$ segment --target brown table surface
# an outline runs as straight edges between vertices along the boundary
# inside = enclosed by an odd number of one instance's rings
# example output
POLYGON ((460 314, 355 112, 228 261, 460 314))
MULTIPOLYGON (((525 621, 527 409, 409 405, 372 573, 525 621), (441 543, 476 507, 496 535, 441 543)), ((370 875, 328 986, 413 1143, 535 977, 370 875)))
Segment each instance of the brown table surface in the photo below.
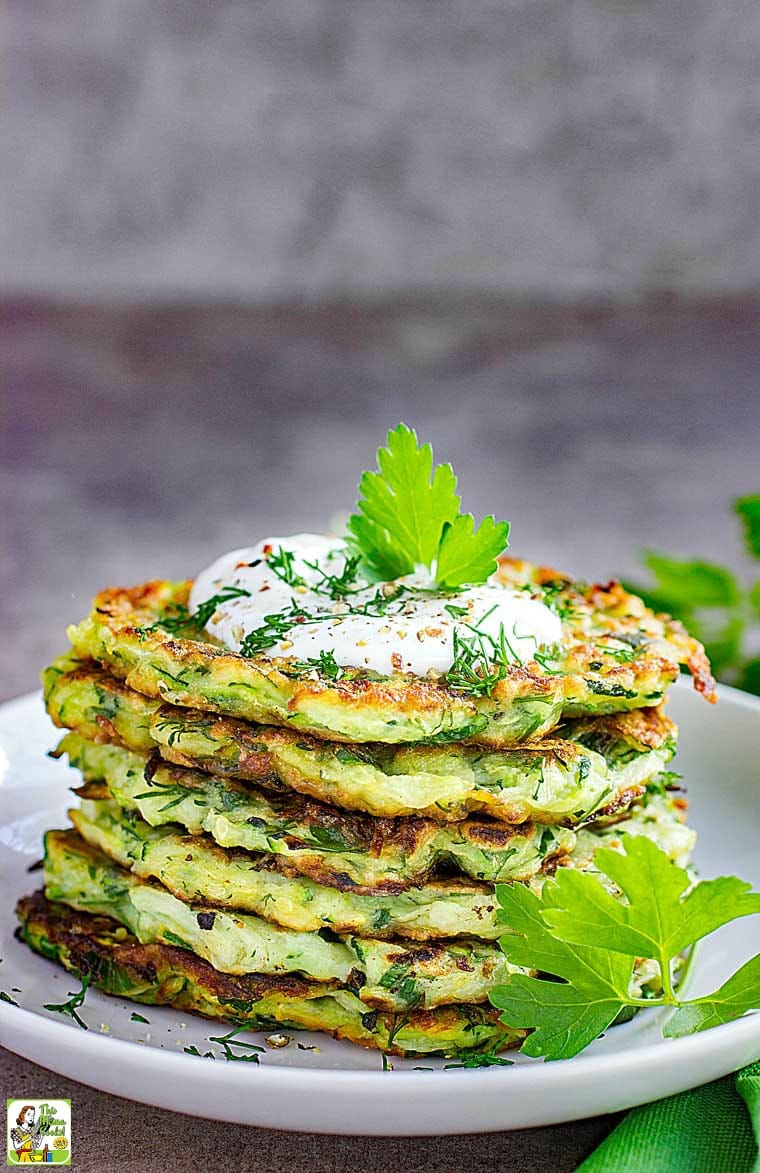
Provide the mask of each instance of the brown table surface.
MULTIPOLYGON (((531 309, 492 302, 461 305, 253 309, 230 307, 57 307, 26 303, 0 307, 3 406, 0 505, 2 516, 0 694, 6 697, 36 687, 37 672, 63 645, 65 624, 81 616, 93 591, 105 585, 192 574, 218 553, 269 534, 324 528, 329 518, 352 506, 354 485, 388 427, 403 417, 434 442, 439 457, 454 461, 467 508, 511 518, 513 550, 595 578, 636 571, 636 551, 644 545, 742 563, 737 531, 727 509, 733 495, 760 490, 758 463, 760 323, 757 303, 675 303, 662 301, 625 309, 531 309)), ((204 1169, 220 1164, 283 1171, 404 1170, 572 1170, 611 1127, 610 1117, 547 1129, 445 1140, 329 1138, 222 1125, 140 1106, 71 1082, 0 1049, 0 1095, 70 1096, 74 1102, 78 1169, 204 1169)))

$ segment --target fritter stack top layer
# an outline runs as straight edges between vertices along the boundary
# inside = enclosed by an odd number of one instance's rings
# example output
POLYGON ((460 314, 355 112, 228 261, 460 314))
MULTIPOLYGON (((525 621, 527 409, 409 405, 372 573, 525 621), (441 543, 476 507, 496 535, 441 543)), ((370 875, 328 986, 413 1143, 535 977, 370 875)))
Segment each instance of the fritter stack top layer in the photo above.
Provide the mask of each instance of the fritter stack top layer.
POLYGON ((548 654, 508 669, 491 689, 454 687, 443 678, 422 678, 399 673, 387 676, 349 667, 335 680, 316 668, 304 669, 288 657, 247 657, 214 643, 205 631, 195 630, 193 639, 173 635, 178 613, 185 616, 180 631, 192 632, 192 617, 186 617, 190 583, 152 582, 129 590, 113 589, 100 593, 88 618, 68 632, 76 654, 98 661, 142 694, 178 705, 288 728, 338 741, 388 744, 461 741, 505 746, 547 733, 566 717, 621 712, 657 705, 683 665, 688 665, 698 689, 711 698, 715 686, 702 647, 676 622, 656 615, 617 583, 587 587, 556 573, 510 559, 501 559, 500 576, 505 585, 530 589, 543 598, 550 592, 562 618, 562 642, 548 654))

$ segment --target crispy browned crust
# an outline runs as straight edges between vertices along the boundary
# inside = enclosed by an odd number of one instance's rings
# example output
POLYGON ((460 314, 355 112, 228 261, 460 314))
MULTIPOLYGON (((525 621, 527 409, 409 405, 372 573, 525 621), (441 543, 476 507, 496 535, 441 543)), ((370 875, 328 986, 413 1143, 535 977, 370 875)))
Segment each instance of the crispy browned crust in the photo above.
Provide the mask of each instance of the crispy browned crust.
MULTIPOLYGON (((261 742, 262 726, 218 713, 184 708, 164 703, 155 713, 154 720, 174 719, 189 722, 202 721, 210 737, 217 741, 232 739, 240 752, 234 776, 278 788, 279 780, 273 769, 271 755, 261 742)), ((610 738, 626 737, 650 749, 658 749, 678 731, 661 705, 599 716, 590 716, 586 721, 606 730, 610 738)), ((134 701, 135 691, 109 669, 91 660, 84 660, 66 671, 66 678, 72 682, 100 680, 104 688, 130 702, 134 701)), ((538 738, 530 738, 512 748, 529 754, 537 752, 565 763, 570 761, 580 752, 575 742, 551 733, 538 738)), ((283 727, 265 726, 268 745, 302 743, 317 749, 324 744, 324 739, 283 727)), ((111 721, 99 714, 95 718, 101 735, 89 734, 91 740, 101 744, 126 745, 111 721)), ((182 754, 181 750, 173 748, 169 761, 191 768, 198 768, 195 760, 182 754)), ((437 748, 421 745, 415 749, 422 756, 437 753, 437 748)), ((70 728, 53 711, 48 713, 59 728, 70 728)), ((220 774, 225 772, 221 763, 220 774)))
MULTIPOLYGON (((452 689, 431 680, 401 673, 380 681, 369 677, 361 670, 350 671, 338 682, 304 677, 295 682, 288 671, 294 661, 285 657, 260 657, 250 660, 205 640, 182 638, 159 632, 145 633, 144 629, 153 624, 165 605, 167 582, 153 580, 132 588, 108 588, 98 594, 94 601, 94 610, 115 633, 119 631, 128 636, 139 636, 146 647, 156 645, 178 661, 199 659, 217 666, 254 665, 281 686, 287 686, 291 692, 290 708, 295 709, 301 701, 335 692, 340 693, 341 705, 361 710, 369 702, 381 707, 413 712, 438 711, 442 692, 449 697, 456 695, 452 689)), ((174 602, 186 606, 193 580, 189 580, 174 591, 174 602)), ((551 682, 546 680, 546 693, 551 692, 551 682)))
POLYGON ((619 792, 611 802, 601 807, 594 814, 594 819, 590 826, 622 811, 623 815, 627 814, 632 803, 643 796, 646 792, 646 787, 642 786, 634 787, 619 792))
POLYGON ((17 912, 20 920, 44 920, 56 942, 65 947, 77 968, 82 974, 97 972, 99 963, 106 964, 113 954, 112 940, 115 933, 123 938, 118 947, 119 963, 133 975, 136 984, 155 982, 157 973, 168 965, 200 982, 216 996, 244 1001, 258 1001, 275 993, 285 998, 318 996, 337 985, 310 981, 295 974, 264 975, 258 974, 233 975, 218 971, 196 954, 175 946, 159 944, 142 944, 116 921, 109 917, 80 912, 47 900, 42 889, 18 901, 17 912))
MULTIPOLYGON (((662 706, 638 709, 625 712, 575 719, 574 728, 594 729, 611 741, 618 739, 627 738, 649 749, 658 749, 677 734, 677 728, 662 706)), ((540 738, 530 739, 511 749, 515 752, 524 752, 528 755, 538 752, 561 762, 571 762, 583 749, 574 741, 551 734, 540 738)), ((421 746, 419 752, 423 754, 430 748, 421 746)))
MULTIPOLYGON (((310 824, 312 828, 334 829, 351 845, 351 849, 375 858, 393 848, 402 855, 413 855, 437 827, 429 819, 415 817, 381 818, 345 812, 293 795, 287 802, 288 817, 310 824)), ((307 863, 300 861, 298 867, 288 862, 288 856, 270 855, 265 857, 251 856, 258 867, 292 877, 304 874, 316 883, 345 892, 369 896, 394 896, 425 883, 436 869, 429 868, 410 877, 379 880, 371 884, 359 882, 327 865, 316 851, 307 863)), ((533 835, 533 824, 506 824, 483 817, 471 817, 457 826, 461 837, 477 847, 490 851, 503 850, 513 838, 533 835)), ((112 797, 106 783, 91 781, 72 789, 78 797, 88 800, 107 800, 112 797)), ((243 848, 221 848, 214 844, 220 855, 235 853, 241 858, 249 858, 243 848)), ((487 890, 480 883, 463 876, 459 880, 470 890, 487 890)), ((292 848, 303 847, 302 841, 294 836, 284 836, 292 848)), ((628 806, 638 792, 628 794, 628 806)), ((178 778, 182 768, 177 767, 178 778)))
MULTIPOLYGON (((465 876, 420 877, 415 884, 410 885, 406 882, 371 885, 356 884, 349 878, 325 871, 324 886, 360 896, 398 896, 412 887, 422 888, 427 884, 434 884, 437 897, 442 900, 493 894, 494 888, 491 884, 465 876)), ((287 857, 268 855, 255 856, 240 847, 221 847, 204 835, 204 853, 218 861, 220 870, 231 861, 241 863, 249 872, 274 873, 296 880, 303 878, 304 873, 288 863, 287 857)), ((149 884, 155 884, 166 889, 179 900, 188 901, 187 890, 166 870, 161 873, 160 880, 141 876, 149 884)), ((87 827, 81 822, 79 808, 72 808, 67 812, 78 834, 85 839, 87 827)), ((404 929, 405 936, 411 940, 429 940, 428 931, 409 926, 404 929)), ((372 929, 373 936, 379 939, 387 939, 395 935, 392 928, 372 929)), ((316 871, 307 877, 319 884, 316 871)), ((227 907, 221 899, 217 898, 222 907, 227 907)), ((490 913, 493 909, 487 906, 485 911, 490 913)))
POLYGON ((627 738, 651 749, 659 748, 676 733, 676 726, 662 708, 645 708, 612 715, 604 720, 610 734, 627 738))
POLYGON ((695 689, 699 692, 711 703, 715 703, 717 699, 717 694, 715 690, 715 680, 712 674, 710 663, 704 648, 697 644, 687 662, 688 667, 693 679, 695 689))

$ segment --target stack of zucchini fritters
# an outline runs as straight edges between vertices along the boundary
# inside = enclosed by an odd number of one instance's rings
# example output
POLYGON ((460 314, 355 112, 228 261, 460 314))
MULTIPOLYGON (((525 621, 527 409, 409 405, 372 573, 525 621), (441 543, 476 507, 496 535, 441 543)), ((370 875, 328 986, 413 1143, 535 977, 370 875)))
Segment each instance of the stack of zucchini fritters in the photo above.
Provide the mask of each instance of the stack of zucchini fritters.
MULTIPOLYGON (((69 632, 73 649, 43 673, 47 709, 56 725, 69 730, 57 749, 81 774, 80 805, 69 813, 74 828, 47 832, 43 891, 19 902, 22 938, 33 948, 109 993, 258 1027, 315 1030, 398 1054, 489 1052, 518 1044, 525 1033, 502 1022, 487 993, 512 971, 497 942, 507 928, 498 916, 495 883, 542 884, 560 865, 591 870, 598 845, 616 845, 622 832, 647 835, 684 864, 694 843, 666 766, 675 751, 676 729, 661 709, 665 690, 685 663, 708 697, 713 685, 702 649, 675 623, 654 615, 616 584, 591 587, 507 558, 499 568, 503 580, 551 599, 563 618, 563 644, 552 660, 517 665, 489 692, 458 689, 443 681, 347 669, 335 680, 282 659, 247 659, 216 644, 189 624, 180 634, 176 620, 187 603, 189 584, 159 583, 101 593, 89 618, 69 632)), ((657 978, 641 967, 636 980, 645 991, 657 978)))

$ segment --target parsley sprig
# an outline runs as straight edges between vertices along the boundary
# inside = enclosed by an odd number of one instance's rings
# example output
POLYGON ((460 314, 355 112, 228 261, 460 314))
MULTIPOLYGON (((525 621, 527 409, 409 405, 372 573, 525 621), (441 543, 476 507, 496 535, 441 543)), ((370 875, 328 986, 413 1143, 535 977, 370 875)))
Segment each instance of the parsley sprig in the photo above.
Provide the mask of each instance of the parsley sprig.
POLYGON ((411 573, 419 566, 427 568, 434 576, 438 589, 451 589, 485 582, 496 571, 496 559, 508 545, 509 523, 495 521, 492 515, 485 517, 476 530, 473 515, 461 513, 456 477, 450 464, 434 466, 431 444, 419 444, 415 431, 402 423, 388 433, 387 447, 377 450, 378 471, 364 473, 360 479, 358 510, 348 521, 348 537, 361 557, 363 570, 376 579, 389 581, 411 573))
MULTIPOLYGON (((378 449, 378 471, 362 474, 358 510, 348 521, 347 547, 340 570, 334 572, 331 566, 303 560, 315 581, 308 581, 298 568, 295 553, 282 546, 265 551, 267 566, 295 592, 303 588, 346 605, 346 610, 339 613, 380 617, 403 595, 421 593, 417 589, 399 586, 395 592, 380 587, 374 597, 360 604, 349 598, 366 590, 367 580, 389 583, 422 567, 430 571, 434 591, 451 591, 485 582, 496 571, 496 560, 507 546, 510 525, 487 515, 476 528, 472 514, 461 514, 456 478, 450 464, 434 466, 431 444, 419 444, 415 431, 402 423, 388 433, 387 448, 378 449)), ((470 636, 459 635, 454 677, 469 691, 487 691, 483 681, 501 679, 507 666, 505 638, 499 638, 495 664, 486 657, 486 637, 474 627, 470 636)), ((308 611, 294 596, 289 607, 265 616, 259 627, 246 635, 239 650, 244 657, 256 657, 284 639, 296 624, 336 621, 340 614, 308 611)), ((180 604, 145 632, 158 628, 175 633, 204 628, 220 606, 234 599, 251 595, 246 589, 230 585, 198 606, 193 615, 180 604)), ((333 666, 303 661, 304 669, 327 669, 334 680, 339 678, 333 666)))
POLYGON ((593 874, 562 868, 545 883, 539 897, 523 884, 496 886, 501 919, 510 930, 498 942, 511 963, 540 972, 539 978, 517 973, 489 992, 506 1025, 532 1030, 520 1049, 526 1054, 553 1059, 570 1058, 592 1043, 627 1008, 671 1007, 674 1011, 663 1028, 667 1037, 680 1037, 739 1017, 748 1010, 760 1008, 760 954, 750 960, 711 995, 683 1000, 674 985, 675 961, 695 943, 735 919, 760 912, 760 894, 749 891, 750 885, 733 876, 691 883, 689 874, 645 836, 622 836, 622 851, 600 848, 595 855, 596 867, 622 891, 624 900, 611 896, 593 874), (662 995, 645 998, 631 994, 636 958, 657 961, 662 983, 662 995))
MULTIPOLYGON (((630 590, 639 595, 655 610, 668 613, 684 621, 690 632, 704 644, 716 676, 751 692, 760 694, 760 655, 752 652, 752 634, 760 622, 760 580, 745 586, 730 569, 713 562, 699 559, 678 559, 656 551, 646 551, 642 560, 652 576, 652 586, 626 584, 630 590)), ((760 494, 739 498, 733 502, 733 509, 742 524, 747 553, 754 559, 760 559, 760 494)))

